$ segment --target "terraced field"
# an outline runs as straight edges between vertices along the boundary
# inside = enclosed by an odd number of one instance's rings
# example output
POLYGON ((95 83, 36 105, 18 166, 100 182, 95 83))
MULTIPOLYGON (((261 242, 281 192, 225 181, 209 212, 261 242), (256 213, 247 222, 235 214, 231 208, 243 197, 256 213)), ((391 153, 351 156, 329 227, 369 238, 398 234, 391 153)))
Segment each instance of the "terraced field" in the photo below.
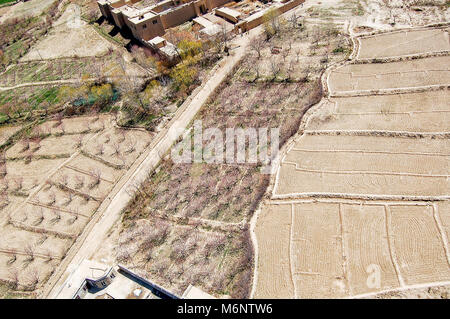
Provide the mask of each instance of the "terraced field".
POLYGON ((300 298, 351 297, 422 286, 450 284, 450 256, 448 240, 450 231, 450 123, 448 102, 450 78, 448 47, 448 30, 444 28, 423 28, 362 37, 358 39, 357 58, 349 63, 330 70, 328 78, 329 96, 312 109, 300 132, 284 152, 274 183, 270 201, 263 205, 256 222, 255 233, 258 245, 258 256, 253 298, 270 298, 282 296, 300 298), (387 62, 367 63, 373 58, 388 58, 387 62))
MULTIPOLYGON (((0 176, 0 253, 0 282, 11 284, 19 291, 35 291, 43 285, 66 255, 68 250, 89 223, 94 224, 97 210, 119 180, 151 141, 152 135, 144 131, 119 129, 115 127, 112 116, 101 116, 70 118, 48 121, 34 127, 29 137, 24 137, 14 142, 2 155, 0 165, 2 172, 0 176)), ((6 137, 20 129, 12 128, 4 132, 6 137)))

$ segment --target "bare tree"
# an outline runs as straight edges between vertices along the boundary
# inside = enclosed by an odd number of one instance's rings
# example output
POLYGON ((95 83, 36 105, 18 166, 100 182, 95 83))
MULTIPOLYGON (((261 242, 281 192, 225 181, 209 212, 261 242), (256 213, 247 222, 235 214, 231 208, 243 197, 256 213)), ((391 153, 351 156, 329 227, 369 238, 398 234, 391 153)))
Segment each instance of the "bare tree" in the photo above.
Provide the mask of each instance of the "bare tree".
POLYGON ((223 44, 224 49, 227 53, 229 49, 227 45, 228 43, 228 34, 226 26, 227 25, 223 22, 219 22, 219 31, 218 35, 220 43, 223 44))
POLYGON ((68 184, 68 175, 64 174, 62 175, 61 175, 59 179, 60 183, 64 186, 67 186, 68 184))
POLYGON ((82 176, 76 175, 75 178, 75 189, 81 189, 84 185, 84 176, 82 176))
POLYGON ((39 283, 40 280, 39 273, 37 270, 38 269, 34 269, 30 271, 28 275, 29 285, 33 290, 36 288, 39 283))
POLYGON ((44 217, 43 208, 40 208, 36 215, 36 221, 34 222, 34 226, 36 226, 42 223, 44 219, 44 217))
POLYGON ((35 250, 33 245, 29 244, 27 244, 24 249, 25 253, 27 256, 27 260, 29 261, 33 261, 35 257, 35 250))
POLYGON ((25 152, 25 151, 29 150, 30 146, 30 140, 28 138, 24 138, 21 142, 22 147, 21 152, 25 152))
POLYGON ((76 140, 76 144, 74 145, 78 148, 81 148, 82 147, 83 139, 83 135, 77 135, 76 140))
POLYGON ((298 24, 299 17, 297 16, 295 12, 294 12, 289 16, 288 20, 290 23, 292 28, 297 28, 298 24))
POLYGON ((8 206, 9 202, 9 200, 8 193, 6 191, 2 191, 0 194, 0 209, 2 209, 7 206, 8 206))
POLYGON ((13 268, 9 270, 8 278, 11 284, 11 288, 13 289, 17 289, 19 284, 19 273, 17 269, 15 268, 13 268))
POLYGON ((54 217, 50 222, 51 224, 55 224, 59 222, 61 219, 61 214, 59 210, 53 209, 52 212, 54 216, 54 217))
POLYGON ((285 62, 286 58, 289 54, 288 50, 283 50, 282 49, 281 54, 283 58, 283 62, 285 62))
POLYGON ((61 111, 59 114, 58 112, 55 116, 56 123, 55 121, 54 127, 57 127, 61 125, 62 123, 63 118, 63 114, 61 111))
POLYGON ((72 202, 74 194, 72 191, 67 191, 69 192, 65 192, 64 195, 66 198, 65 206, 66 204, 66 206, 70 204, 72 202))
POLYGON ((14 263, 17 259, 17 253, 15 249, 11 249, 10 259, 7 262, 8 265, 10 265, 14 263))
POLYGON ((55 195, 54 191, 50 191, 48 195, 48 200, 50 200, 46 203, 50 206, 53 206, 56 202, 56 193, 55 195))
POLYGON ((104 144, 98 144, 96 147, 96 155, 103 155, 104 153, 104 144))
POLYGON ((127 147, 126 152, 129 153, 133 153, 136 149, 136 140, 131 140, 127 143, 127 147))
POLYGON ((91 169, 90 171, 90 175, 92 179, 91 184, 89 185, 91 189, 98 185, 100 185, 99 184, 101 180, 101 171, 98 169, 91 169))
POLYGON ((301 54, 301 50, 299 49, 298 49, 295 51, 296 57, 296 61, 298 64, 300 55, 301 54))
POLYGON ((250 48, 257 53, 258 58, 261 58, 261 53, 264 48, 265 48, 266 44, 266 43, 263 38, 259 37, 254 37, 250 42, 250 48))
POLYGON ((120 145, 119 143, 114 143, 112 144, 113 150, 113 151, 112 155, 119 156, 121 154, 121 150, 120 145))
POLYGON ((272 75, 273 80, 277 79, 276 78, 279 74, 281 70, 281 68, 280 63, 272 59, 271 63, 270 64, 272 75))
POLYGON ((15 189, 16 191, 20 191, 23 187, 23 177, 19 176, 21 177, 18 177, 14 178, 15 189))

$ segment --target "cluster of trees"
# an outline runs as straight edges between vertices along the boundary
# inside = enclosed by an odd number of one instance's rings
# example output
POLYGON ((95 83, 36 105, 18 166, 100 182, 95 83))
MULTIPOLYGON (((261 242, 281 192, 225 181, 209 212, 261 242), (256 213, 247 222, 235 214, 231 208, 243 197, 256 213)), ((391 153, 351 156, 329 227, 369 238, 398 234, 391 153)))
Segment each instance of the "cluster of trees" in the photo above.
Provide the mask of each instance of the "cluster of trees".
POLYGON ((88 84, 86 83, 78 87, 72 86, 64 86, 60 87, 58 96, 61 101, 68 102, 70 103, 65 109, 65 114, 70 116, 71 115, 82 114, 88 111, 92 112, 93 111, 97 112, 106 110, 110 107, 112 102, 116 101, 119 97, 119 93, 111 83, 100 83, 88 84))

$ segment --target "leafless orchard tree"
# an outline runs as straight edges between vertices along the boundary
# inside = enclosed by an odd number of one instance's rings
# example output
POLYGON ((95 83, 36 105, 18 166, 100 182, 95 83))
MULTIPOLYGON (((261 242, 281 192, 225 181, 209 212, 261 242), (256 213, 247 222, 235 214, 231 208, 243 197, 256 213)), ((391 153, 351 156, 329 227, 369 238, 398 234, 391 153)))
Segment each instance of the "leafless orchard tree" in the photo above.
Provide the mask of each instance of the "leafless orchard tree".
POLYGON ((15 187, 14 190, 19 191, 23 189, 23 177, 19 176, 21 177, 17 177, 13 179, 15 187))
POLYGON ((116 260, 120 262, 126 262, 130 260, 131 258, 131 256, 129 252, 126 248, 120 247, 119 246, 118 251, 116 256, 116 260))
POLYGON ((286 50, 282 50, 281 52, 281 56, 283 57, 283 62, 285 62, 286 58, 289 54, 289 51, 285 49, 286 50))
POLYGON ((0 210, 7 206, 8 206, 9 202, 9 200, 8 193, 6 191, 2 191, 0 194, 0 210))
POLYGON ((60 176, 59 181, 62 184, 60 185, 66 186, 68 185, 68 181, 69 181, 68 175, 64 174, 60 176))
POLYGON ((39 238, 36 243, 38 245, 42 245, 48 238, 48 236, 44 234, 42 234, 39 238))
POLYGON ((61 214, 59 210, 53 209, 52 211, 54 218, 50 221, 53 225, 54 224, 58 223, 61 219, 61 214))
POLYGON ((0 163, 0 179, 4 178, 7 174, 7 168, 6 163, 0 163))
POLYGON ((85 131, 87 132, 91 132, 92 128, 91 127, 91 122, 89 121, 85 121, 84 123, 85 131))
POLYGON ((67 133, 66 132, 66 129, 64 123, 61 123, 59 127, 60 127, 62 135, 63 134, 67 133))
POLYGON ((49 206, 53 206, 56 202, 56 195, 54 191, 50 191, 48 195, 48 201, 47 203, 49 206))
POLYGON ((64 195, 66 199, 65 205, 67 206, 68 205, 73 201, 74 193, 72 191, 68 191, 64 193, 64 195))
POLYGON ((262 37, 254 37, 250 42, 250 48, 257 53, 258 58, 261 58, 261 54, 262 50, 266 47, 266 43, 262 37))
POLYGON ((34 226, 38 226, 39 225, 43 222, 44 218, 43 208, 40 208, 36 214, 36 219, 34 223, 34 226))
POLYGON ((123 143, 126 139, 126 134, 124 130, 120 130, 119 133, 118 143, 123 143))
POLYGON ((75 189, 79 189, 83 188, 84 184, 84 176, 76 175, 75 178, 75 189))
POLYGON ((15 268, 11 268, 13 269, 10 269, 8 274, 8 278, 11 284, 11 288, 13 289, 17 289, 19 284, 19 271, 15 268))
POLYGON ((272 79, 275 80, 277 76, 278 76, 281 71, 281 67, 279 62, 278 62, 273 59, 272 58, 270 65, 272 75, 272 79))
POLYGON ((77 135, 76 139, 76 143, 75 145, 77 148, 81 148, 83 143, 83 135, 77 135))
POLYGON ((223 43, 224 50, 228 50, 227 43, 228 45, 228 40, 229 36, 227 30, 226 25, 224 22, 220 22, 219 25, 220 30, 218 34, 219 40, 222 45, 223 43))
POLYGON ((104 144, 97 144, 96 149, 96 155, 103 155, 104 153, 104 144))
POLYGON ((53 256, 51 253, 52 252, 48 249, 47 248, 44 254, 46 258, 46 262, 48 262, 52 261, 54 257, 53 256))
POLYGON ((32 269, 28 274, 29 286, 34 290, 37 286, 39 284, 40 280, 39 271, 38 273, 37 269, 32 269))
POLYGON ((310 80, 311 74, 313 70, 311 65, 307 64, 308 65, 305 65, 303 69, 302 70, 302 71, 304 75, 304 80, 307 82, 311 81, 310 80))
POLYGON ((250 66, 252 70, 255 74, 255 81, 260 78, 260 66, 257 60, 256 59, 251 61, 254 61, 254 63, 250 64, 250 66))
POLYGON ((22 149, 21 147, 21 152, 25 152, 25 151, 29 150, 30 146, 30 142, 29 138, 25 138, 21 141, 22 149))
POLYGON ((127 143, 127 147, 126 152, 129 153, 133 153, 136 149, 136 144, 137 144, 136 140, 131 140, 127 143))
POLYGON ((101 171, 98 169, 91 169, 89 174, 92 180, 91 179, 91 184, 89 185, 91 189, 99 185, 101 180, 101 171))
POLYGON ((58 126, 62 125, 63 115, 63 114, 64 113, 60 112, 56 114, 55 117, 56 123, 55 121, 54 127, 58 127, 58 126))
POLYGON ((291 26, 293 29, 297 28, 298 24, 299 16, 298 17, 294 11, 289 17, 288 20, 291 25, 291 26))
POLYGON ((114 143, 112 144, 113 152, 111 155, 115 156, 119 156, 121 153, 121 148, 119 143, 114 143))
POLYGON ((27 256, 27 261, 33 261, 35 258, 35 250, 33 245, 29 244, 27 244, 24 249, 25 253, 27 256))

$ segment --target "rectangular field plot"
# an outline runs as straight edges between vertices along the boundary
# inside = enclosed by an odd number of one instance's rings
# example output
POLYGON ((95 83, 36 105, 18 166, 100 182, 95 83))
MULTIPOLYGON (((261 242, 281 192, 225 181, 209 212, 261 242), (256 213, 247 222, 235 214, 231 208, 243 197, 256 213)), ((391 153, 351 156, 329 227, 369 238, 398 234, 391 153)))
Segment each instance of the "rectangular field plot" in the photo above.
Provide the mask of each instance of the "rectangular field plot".
POLYGON ((287 154, 281 165, 274 195, 280 195, 308 193, 382 195, 429 196, 447 196, 450 185, 448 177, 449 165, 449 155, 444 152, 449 149, 449 140, 441 139, 419 139, 354 136, 307 136, 301 138, 287 154))
POLYGON ((262 274, 257 280, 257 286, 255 298, 294 298, 294 290, 293 281, 290 269, 290 243, 291 221, 291 205, 276 205, 266 206, 261 212, 258 218, 258 226, 256 229, 259 256, 258 261, 258 272, 262 274))
POLYGON ((446 139, 418 138, 404 138, 376 136, 362 136, 340 135, 304 135, 298 140, 293 149, 298 149, 310 152, 320 151, 327 152, 327 151, 334 152, 341 150, 382 152, 397 153, 424 153, 448 155, 450 148, 450 141, 446 139))
POLYGON ((407 285, 439 281, 448 281, 450 278, 450 268, 441 234, 433 215, 433 207, 431 206, 390 206, 389 219, 389 235, 394 249, 401 274, 407 285))
POLYGON ((338 98, 333 98, 328 105, 309 122, 308 130, 378 130, 399 131, 422 132, 450 132, 450 107, 448 102, 450 98, 449 90, 440 91, 391 95, 378 95, 358 97, 338 98))
POLYGON ((329 81, 330 90, 334 93, 353 91, 367 91, 385 89, 395 89, 421 87, 432 85, 446 85, 450 83, 450 73, 449 69, 450 61, 450 56, 443 56, 398 62, 369 64, 350 64, 339 68, 330 74, 329 81))
POLYGON ((381 173, 379 172, 396 173, 421 174, 425 176, 444 175, 449 173, 450 153, 446 156, 418 153, 399 153, 360 151, 351 151, 321 152, 307 152, 300 150, 292 149, 286 157, 283 162, 296 164, 298 169, 302 169, 324 171, 335 171, 350 172, 352 171, 381 173))
POLYGON ((320 203, 295 205, 295 212, 293 218, 292 250, 291 254, 295 285, 298 298, 317 298, 340 297, 347 295, 347 289, 344 276, 341 230, 340 226, 338 204, 328 204, 320 203))
POLYGON ((449 37, 447 31, 440 29, 433 29, 429 30, 404 31, 361 38, 361 46, 358 59, 375 58, 382 58, 399 56, 443 51, 450 50, 449 37))
POLYGON ((348 279, 352 294, 353 295, 394 288, 399 287, 399 283, 392 259, 390 253, 386 230, 386 226, 385 211, 383 206, 351 205, 342 204, 341 211, 343 224, 345 255, 347 258, 347 265, 348 279), (371 281, 370 275, 376 270, 380 276, 378 281, 371 281))
POLYGON ((300 170, 296 169, 295 165, 282 163, 280 170, 278 182, 275 195, 302 194, 306 193, 368 195, 379 195, 387 196, 391 195, 400 196, 447 196, 450 183, 448 177, 434 177, 414 176, 402 174, 384 173, 350 172, 314 171, 300 170))

